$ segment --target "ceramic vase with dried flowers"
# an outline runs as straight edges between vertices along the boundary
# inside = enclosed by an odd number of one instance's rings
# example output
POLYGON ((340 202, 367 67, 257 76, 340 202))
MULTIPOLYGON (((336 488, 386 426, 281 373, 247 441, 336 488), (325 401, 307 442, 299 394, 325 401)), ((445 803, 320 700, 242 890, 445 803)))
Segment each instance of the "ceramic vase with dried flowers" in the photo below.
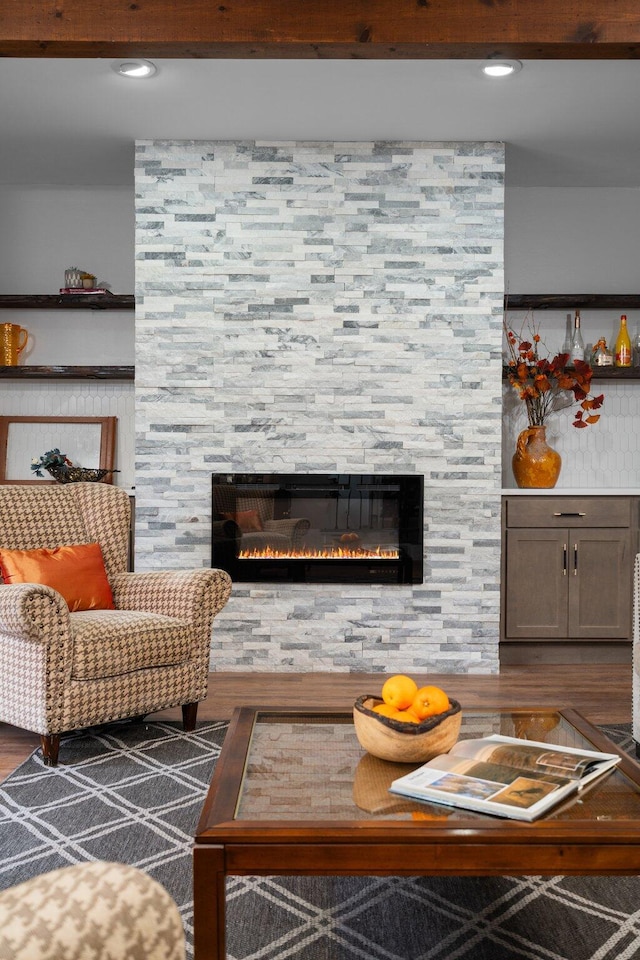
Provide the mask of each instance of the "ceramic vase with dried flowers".
POLYGON ((518 336, 504 323, 508 354, 507 365, 507 376, 518 397, 525 404, 529 426, 519 434, 512 462, 514 477, 519 488, 551 488, 555 486, 561 470, 561 456, 546 443, 546 424, 551 414, 575 403, 578 407, 572 425, 577 428, 585 428, 598 422, 600 414, 592 412, 601 409, 605 395, 591 396, 592 369, 587 362, 577 360, 569 367, 569 355, 565 353, 556 354, 552 359, 540 355, 541 345, 539 330, 532 318, 528 323, 530 337, 518 336))

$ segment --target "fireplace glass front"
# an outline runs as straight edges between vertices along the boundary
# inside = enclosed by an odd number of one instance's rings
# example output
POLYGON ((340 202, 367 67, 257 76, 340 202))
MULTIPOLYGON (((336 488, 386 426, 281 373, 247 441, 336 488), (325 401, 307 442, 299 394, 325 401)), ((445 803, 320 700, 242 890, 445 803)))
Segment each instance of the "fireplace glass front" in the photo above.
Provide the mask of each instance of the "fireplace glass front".
POLYGON ((212 566, 227 570, 233 579, 240 582, 423 583, 423 477, 418 475, 302 474, 214 474, 213 478, 212 511, 212 566))

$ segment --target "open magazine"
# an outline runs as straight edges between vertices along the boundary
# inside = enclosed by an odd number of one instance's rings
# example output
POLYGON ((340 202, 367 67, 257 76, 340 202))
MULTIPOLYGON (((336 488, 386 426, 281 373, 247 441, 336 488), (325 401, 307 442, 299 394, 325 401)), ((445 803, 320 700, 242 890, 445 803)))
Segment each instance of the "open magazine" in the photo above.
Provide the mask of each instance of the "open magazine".
POLYGON ((458 741, 448 754, 441 755, 391 783, 390 791, 415 799, 451 805, 494 815, 529 821, 536 819, 567 796, 582 789, 590 782, 615 766, 621 760, 618 755, 582 750, 498 735, 458 741))

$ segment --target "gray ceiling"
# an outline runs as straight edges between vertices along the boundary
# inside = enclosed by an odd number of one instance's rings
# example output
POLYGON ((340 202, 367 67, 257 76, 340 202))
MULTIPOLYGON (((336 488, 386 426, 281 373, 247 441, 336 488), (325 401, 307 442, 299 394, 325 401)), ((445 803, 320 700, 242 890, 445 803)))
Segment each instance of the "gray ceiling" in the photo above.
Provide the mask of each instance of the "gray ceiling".
POLYGON ((511 186, 640 186, 640 61, 526 61, 523 70, 510 80, 492 81, 481 75, 478 61, 222 60, 155 60, 160 70, 153 79, 137 82, 118 77, 110 68, 109 59, 0 59, 0 184, 132 185, 134 139, 397 140, 501 140, 507 143, 507 183, 511 186))

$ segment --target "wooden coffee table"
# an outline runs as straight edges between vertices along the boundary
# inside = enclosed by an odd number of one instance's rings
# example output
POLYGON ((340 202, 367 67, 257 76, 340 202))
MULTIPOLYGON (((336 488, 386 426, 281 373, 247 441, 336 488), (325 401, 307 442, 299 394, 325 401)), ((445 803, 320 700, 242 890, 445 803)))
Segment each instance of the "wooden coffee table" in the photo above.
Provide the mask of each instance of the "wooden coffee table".
POLYGON ((524 709, 463 709, 461 739, 499 733, 561 745, 620 753, 620 766, 534 824, 502 819, 438 805, 414 802, 387 792, 390 781, 413 766, 377 760, 362 750, 355 736, 351 713, 247 707, 235 710, 197 830, 194 852, 194 932, 196 960, 225 960, 225 882, 228 875, 395 875, 399 876, 458 875, 631 875, 640 873, 640 767, 574 710, 524 709))

